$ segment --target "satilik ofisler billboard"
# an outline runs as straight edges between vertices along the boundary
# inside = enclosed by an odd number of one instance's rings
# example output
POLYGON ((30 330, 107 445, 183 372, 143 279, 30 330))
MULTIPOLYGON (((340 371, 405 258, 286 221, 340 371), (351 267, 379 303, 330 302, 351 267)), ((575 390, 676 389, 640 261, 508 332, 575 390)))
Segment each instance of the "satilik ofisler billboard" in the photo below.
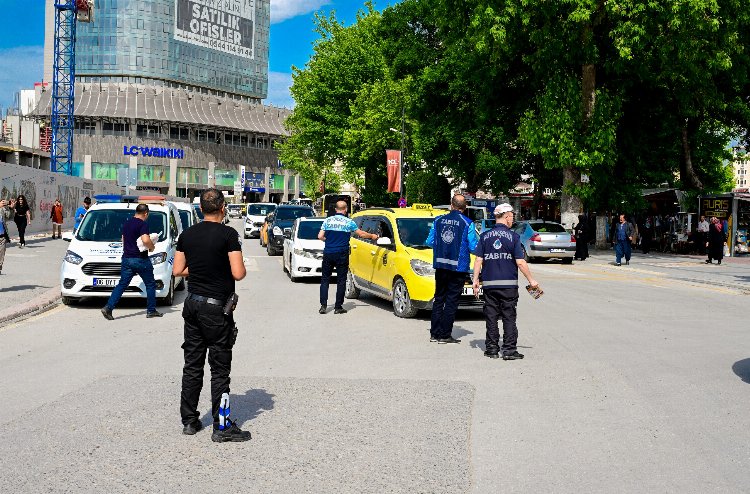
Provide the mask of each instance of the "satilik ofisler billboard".
POLYGON ((181 41, 250 59, 254 59, 254 38, 255 0, 175 0, 175 39, 181 41))

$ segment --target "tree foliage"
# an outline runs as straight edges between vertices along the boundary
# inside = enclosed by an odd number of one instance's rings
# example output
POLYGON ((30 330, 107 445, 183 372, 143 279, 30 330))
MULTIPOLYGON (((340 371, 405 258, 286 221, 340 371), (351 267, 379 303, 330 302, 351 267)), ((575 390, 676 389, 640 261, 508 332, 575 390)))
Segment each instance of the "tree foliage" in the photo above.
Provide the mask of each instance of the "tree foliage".
POLYGON ((641 189, 666 184, 692 191, 725 191, 732 186, 726 148, 730 139, 747 138, 750 116, 750 11, 742 0, 555 0, 404 0, 379 12, 367 1, 354 24, 346 27, 333 16, 316 16, 317 39, 313 55, 303 69, 294 68, 292 92, 297 105, 286 123, 291 135, 281 148, 282 160, 307 177, 321 178, 339 159, 344 165, 344 176, 359 183, 370 204, 395 204, 396 195, 385 193, 385 148, 405 148, 406 168, 414 174, 413 193, 427 174, 446 176, 454 187, 462 183, 469 192, 483 189, 503 193, 528 174, 543 186, 564 190, 563 209, 636 207, 641 189), (581 174, 591 179, 581 184, 581 174))

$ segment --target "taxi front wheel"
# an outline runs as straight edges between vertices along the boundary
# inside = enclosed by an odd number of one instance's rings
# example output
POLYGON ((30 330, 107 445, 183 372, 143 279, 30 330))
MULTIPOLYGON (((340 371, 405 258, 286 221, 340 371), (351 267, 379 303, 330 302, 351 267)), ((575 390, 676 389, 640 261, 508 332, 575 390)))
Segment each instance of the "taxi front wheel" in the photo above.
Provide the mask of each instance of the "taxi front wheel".
POLYGON ((417 314, 418 309, 414 307, 411 301, 407 286, 402 279, 398 279, 394 284, 393 289, 393 306, 395 315, 402 318, 409 318, 413 317, 417 314))

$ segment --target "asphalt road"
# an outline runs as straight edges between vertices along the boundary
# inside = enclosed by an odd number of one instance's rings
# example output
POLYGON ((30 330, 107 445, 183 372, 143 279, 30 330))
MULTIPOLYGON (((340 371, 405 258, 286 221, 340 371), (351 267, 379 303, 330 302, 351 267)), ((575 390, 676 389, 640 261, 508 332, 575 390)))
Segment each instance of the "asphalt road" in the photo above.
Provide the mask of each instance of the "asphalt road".
MULTIPOLYGON (((429 344, 428 313, 411 320, 395 319, 387 302, 366 296, 346 303, 348 315, 318 314, 317 282, 291 283, 282 271, 279 257, 268 258, 255 239, 243 244, 248 276, 239 286, 238 335, 232 371, 232 415, 254 435, 248 444, 213 444, 208 431, 182 437, 178 406, 182 362, 180 306, 172 307, 164 318, 145 320, 145 302, 125 301, 109 323, 99 313, 103 300, 57 309, 0 330, 0 458, 0 492, 196 492, 200 491, 297 492, 747 492, 750 480, 750 340, 747 327, 749 264, 741 261, 709 266, 700 259, 636 255, 629 266, 615 267, 608 252, 570 266, 553 263, 531 264, 546 293, 539 301, 523 295, 519 304, 520 349, 527 359, 509 362, 484 358, 484 322, 480 311, 460 311, 453 336, 463 339, 460 345, 429 344)), ((209 423, 208 375, 200 405, 205 425, 209 423)))

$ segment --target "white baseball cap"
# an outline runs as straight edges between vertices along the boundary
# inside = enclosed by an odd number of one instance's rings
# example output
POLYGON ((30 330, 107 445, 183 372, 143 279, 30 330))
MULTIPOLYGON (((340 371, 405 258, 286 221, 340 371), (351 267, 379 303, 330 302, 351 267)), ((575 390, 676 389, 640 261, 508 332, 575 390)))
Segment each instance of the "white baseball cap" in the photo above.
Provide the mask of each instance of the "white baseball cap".
POLYGON ((497 205, 495 209, 494 210, 494 215, 497 216, 507 212, 513 212, 514 210, 512 206, 508 203, 503 203, 498 205, 497 205))

